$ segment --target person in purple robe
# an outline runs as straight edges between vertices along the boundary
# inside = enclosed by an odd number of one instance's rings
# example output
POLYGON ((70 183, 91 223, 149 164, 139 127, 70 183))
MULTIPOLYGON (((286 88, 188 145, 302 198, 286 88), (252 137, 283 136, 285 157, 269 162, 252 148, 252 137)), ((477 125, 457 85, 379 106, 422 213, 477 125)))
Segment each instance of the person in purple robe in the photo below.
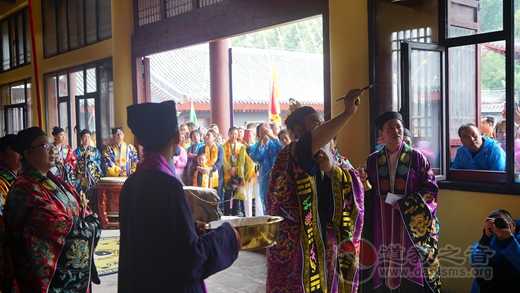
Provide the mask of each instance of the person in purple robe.
POLYGON ((335 161, 331 141, 357 110, 359 96, 363 90, 352 90, 345 98, 345 111, 333 119, 323 123, 319 114, 312 107, 300 107, 293 111, 286 120, 287 127, 296 139, 279 153, 272 171, 267 199, 267 210, 269 215, 281 216, 285 219, 281 224, 277 244, 267 250, 267 293, 344 293, 357 291, 357 272, 358 254, 363 221, 363 187, 355 170, 343 168, 340 163, 335 161))
POLYGON ((237 259, 240 243, 239 234, 232 226, 226 223, 218 228, 199 236, 190 209, 184 196, 182 184, 174 175, 168 161, 174 155, 179 139, 175 103, 171 101, 160 103, 148 103, 129 106, 127 110, 128 116, 128 125, 144 149, 144 159, 137 171, 126 180, 120 196, 120 247, 118 285, 118 293, 147 292, 157 292, 194 293, 207 292, 203 282, 207 277, 228 267, 237 259))
POLYGON ((363 282, 363 292, 440 292, 440 269, 438 253, 439 224, 436 216, 438 187, 430 164, 424 155, 403 142, 403 128, 402 116, 397 112, 385 112, 375 121, 385 147, 369 155, 367 163, 368 180, 373 188, 365 197, 365 225, 363 238, 371 242, 372 251, 361 250, 361 259, 367 259, 364 255, 376 255, 372 262, 366 263, 361 275, 363 282))

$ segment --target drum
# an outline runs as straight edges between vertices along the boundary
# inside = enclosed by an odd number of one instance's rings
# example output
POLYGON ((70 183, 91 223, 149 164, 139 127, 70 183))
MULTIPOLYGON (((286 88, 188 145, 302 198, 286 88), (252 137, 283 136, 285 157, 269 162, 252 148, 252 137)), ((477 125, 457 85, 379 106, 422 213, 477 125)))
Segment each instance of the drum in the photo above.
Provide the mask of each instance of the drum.
POLYGON ((102 229, 119 229, 119 201, 120 195, 123 185, 127 178, 125 177, 105 177, 100 179, 95 188, 95 191, 97 199, 98 214, 102 229))
POLYGON ((184 190, 185 196, 192 213, 194 221, 200 221, 206 223, 217 220, 219 220, 222 214, 218 206, 219 204, 219 197, 215 189, 190 186, 183 186, 184 190))

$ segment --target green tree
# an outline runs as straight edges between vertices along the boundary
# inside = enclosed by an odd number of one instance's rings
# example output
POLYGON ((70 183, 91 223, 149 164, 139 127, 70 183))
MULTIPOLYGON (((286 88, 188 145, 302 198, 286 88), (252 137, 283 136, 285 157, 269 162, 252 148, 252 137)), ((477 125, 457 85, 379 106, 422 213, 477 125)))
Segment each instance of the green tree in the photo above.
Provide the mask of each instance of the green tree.
POLYGON ((302 52, 311 53, 323 53, 323 26, 322 17, 319 16, 288 24, 285 24, 257 32, 249 33, 233 38, 232 43, 233 47, 241 47, 265 49, 275 49, 302 52))

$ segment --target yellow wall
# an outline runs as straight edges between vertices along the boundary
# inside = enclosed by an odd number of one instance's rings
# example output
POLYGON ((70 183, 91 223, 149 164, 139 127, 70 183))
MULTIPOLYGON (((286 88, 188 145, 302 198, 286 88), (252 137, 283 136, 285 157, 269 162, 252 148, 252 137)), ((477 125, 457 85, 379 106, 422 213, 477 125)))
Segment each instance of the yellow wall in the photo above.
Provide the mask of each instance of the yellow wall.
POLYGON ((116 126, 122 126, 126 129, 125 133, 128 138, 127 141, 132 141, 131 134, 127 127, 126 110, 127 106, 133 104, 132 70, 131 37, 133 30, 133 9, 130 1, 112 1, 112 17, 113 51, 118 53, 113 55, 113 72, 114 86, 115 108, 115 122, 116 126))
MULTIPOLYGON (((331 77, 332 109, 333 116, 343 111, 343 104, 335 99, 350 89, 363 87, 367 85, 369 81, 368 25, 367 17, 367 0, 350 1, 340 0, 329 0, 330 20, 331 77)), ((369 127, 369 101, 368 96, 363 96, 358 112, 338 137, 338 145, 342 152, 349 155, 355 165, 360 165, 367 158, 370 148, 369 127)))
MULTIPOLYGON (((509 210, 514 217, 520 218, 520 196, 467 192, 461 191, 441 190, 439 197, 439 209, 438 213, 441 226, 441 232, 440 247, 446 247, 446 245, 451 245, 462 249, 462 253, 474 242, 479 240, 482 234, 482 222, 492 209, 503 208, 509 210)), ((443 278, 443 292, 450 293, 468 292, 471 285, 471 279, 453 278, 443 278)), ((449 262, 441 259, 442 265, 446 268, 450 266, 449 262)))

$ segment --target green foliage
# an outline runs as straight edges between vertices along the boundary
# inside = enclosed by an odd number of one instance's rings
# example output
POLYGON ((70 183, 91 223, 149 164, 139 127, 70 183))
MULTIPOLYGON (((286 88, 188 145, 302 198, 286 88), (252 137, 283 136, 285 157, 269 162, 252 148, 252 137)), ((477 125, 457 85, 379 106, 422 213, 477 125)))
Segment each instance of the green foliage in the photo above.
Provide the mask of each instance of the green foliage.
POLYGON ((503 0, 480 0, 479 20, 480 24, 480 32, 484 32, 497 31, 501 30, 503 26, 503 0))
POLYGON ((481 70, 482 74, 481 79, 482 85, 482 89, 484 90, 505 89, 505 56, 501 54, 495 52, 482 50, 481 61, 481 70))
POLYGON ((272 28, 252 33, 249 33, 233 38, 232 43, 232 47, 243 47, 265 49, 275 49, 311 53, 323 53, 323 26, 322 17, 320 16, 296 22, 282 25, 272 28))

